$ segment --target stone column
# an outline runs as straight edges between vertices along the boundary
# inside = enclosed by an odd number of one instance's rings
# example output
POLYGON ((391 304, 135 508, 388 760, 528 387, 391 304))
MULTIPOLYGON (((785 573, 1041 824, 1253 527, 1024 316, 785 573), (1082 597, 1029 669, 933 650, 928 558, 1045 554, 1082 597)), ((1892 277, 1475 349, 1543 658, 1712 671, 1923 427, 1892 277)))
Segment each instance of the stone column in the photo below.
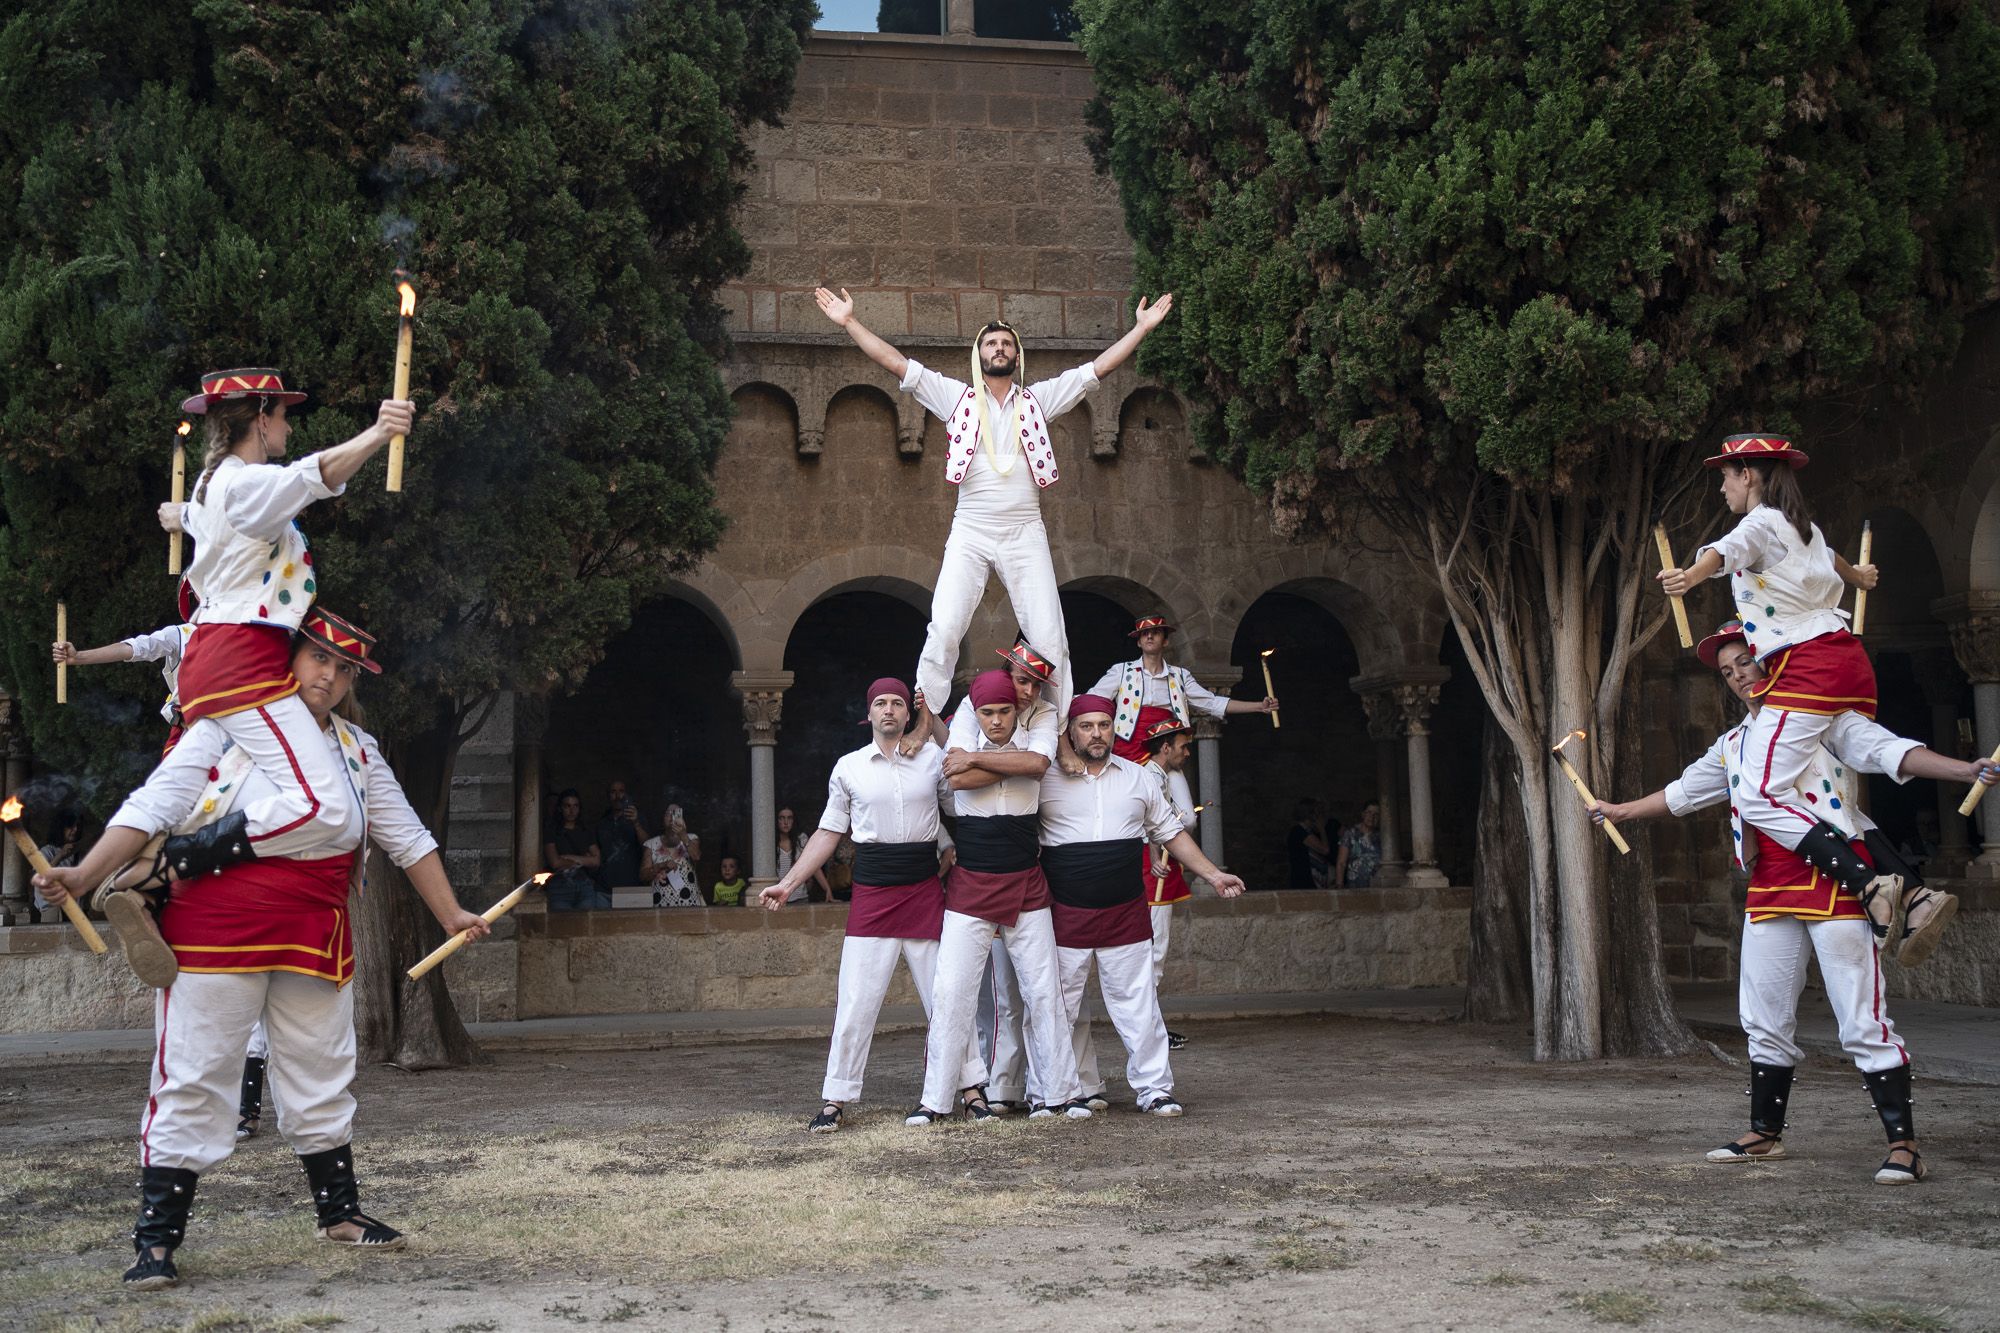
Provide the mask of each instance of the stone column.
POLYGON ((975 36, 975 0, 946 0, 946 35, 969 38, 975 36))
POLYGON ((1223 723, 1221 719, 1198 713, 1194 721, 1199 790, 1198 801, 1202 807, 1197 824, 1198 839, 1205 855, 1219 867, 1225 867, 1221 797, 1220 746, 1223 723))
POLYGON ((1379 838, 1383 857, 1375 881, 1376 886, 1389 887, 1405 884, 1408 868, 1403 853, 1401 801, 1399 795, 1398 741, 1403 737, 1400 712, 1391 693, 1384 689, 1361 695, 1368 720, 1368 730, 1376 751, 1376 800, 1380 813, 1379 838))
MULTIPOLYGON (((2000 592, 1975 592, 1943 599, 1933 604, 1933 610, 1948 623, 1954 655, 1973 684, 1976 741, 1980 752, 1988 755, 2000 748, 2000 592)), ((1977 811, 1984 848, 1966 871, 1973 877, 2000 878, 2000 802, 1989 796, 1977 811)))
POLYGON ((775 743, 780 724, 783 695, 795 679, 792 672, 737 672, 731 673, 731 685, 741 694, 744 726, 750 747, 751 769, 751 887, 758 890, 777 881, 776 854, 775 743))
POLYGON ((515 810, 515 883, 543 871, 543 832, 549 813, 544 804, 543 742, 547 721, 547 704, 545 698, 518 692, 515 699, 514 755, 513 762, 515 810))
POLYGON ((1426 722, 1440 696, 1440 685, 1402 682, 1395 687, 1395 698, 1405 723, 1409 771, 1410 861, 1405 883, 1413 886, 1442 887, 1448 882, 1436 865, 1434 821, 1430 769, 1430 733, 1426 722))
MULTIPOLYGON (((28 864, 11 837, 0 837, 0 925, 22 925, 34 922, 28 864)), ((12 698, 4 689, 0 689, 0 752, 4 752, 5 795, 18 792, 28 784, 28 756, 18 711, 12 698)))
MULTIPOLYGON (((1925 650, 1912 655, 1916 678, 1931 711, 1930 748, 1941 754, 1958 756, 1962 748, 1959 740, 1958 723, 1961 673, 1952 654, 1941 650, 1925 650)), ((1940 836, 1937 851, 1927 871, 1932 877, 1955 877, 1962 874, 1971 857, 1966 820, 1956 812, 1963 795, 1948 783, 1933 783, 1940 836)))

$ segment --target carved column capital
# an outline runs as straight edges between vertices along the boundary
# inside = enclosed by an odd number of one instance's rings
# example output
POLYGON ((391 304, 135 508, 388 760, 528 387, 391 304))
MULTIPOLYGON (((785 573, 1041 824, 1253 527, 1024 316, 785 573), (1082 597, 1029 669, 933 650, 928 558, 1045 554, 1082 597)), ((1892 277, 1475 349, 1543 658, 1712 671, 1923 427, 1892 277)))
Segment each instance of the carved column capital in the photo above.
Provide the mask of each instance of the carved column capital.
POLYGON ((792 672, 740 672, 733 672, 729 681, 741 698, 744 728, 751 746, 773 746, 780 726, 783 695, 795 680, 792 672))
POLYGON ((1395 687, 1393 694, 1396 704, 1402 715, 1407 736, 1428 736, 1428 719, 1440 696, 1440 685, 1404 684, 1395 687))
POLYGON ((1392 739, 1398 735, 1415 736, 1428 735, 1427 720, 1439 699, 1442 686, 1449 678, 1449 671, 1441 667, 1421 667, 1378 676, 1354 677, 1349 684, 1361 696, 1370 720, 1370 735, 1377 739, 1392 739))
POLYGON ((1976 591, 1940 599, 1932 604, 1932 612, 1947 623, 1953 652, 1964 671, 1975 684, 2000 683, 2000 592, 1976 591))
POLYGON ((817 456, 823 452, 824 430, 801 427, 797 433, 797 452, 801 455, 817 456))
POLYGON ((1367 727, 1370 738, 1378 742, 1393 741, 1402 735, 1401 715, 1391 692, 1385 689, 1362 694, 1361 698, 1367 719, 1367 727))
POLYGON ((1219 741, 1223 734, 1223 720, 1204 713, 1196 713, 1193 722, 1193 731, 1196 741, 1219 741))

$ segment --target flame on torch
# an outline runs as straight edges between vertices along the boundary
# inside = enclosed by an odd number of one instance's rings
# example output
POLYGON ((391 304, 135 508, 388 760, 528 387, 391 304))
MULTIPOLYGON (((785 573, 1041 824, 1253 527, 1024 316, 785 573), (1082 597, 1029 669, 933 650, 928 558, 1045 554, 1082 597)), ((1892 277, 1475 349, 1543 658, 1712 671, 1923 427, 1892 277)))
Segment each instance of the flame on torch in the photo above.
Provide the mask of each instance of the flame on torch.
POLYGON ((18 821, 22 816, 24 807, 18 796, 10 796, 0 807, 0 822, 11 823, 18 821))
POLYGON ((413 316, 416 299, 416 294, 413 286, 407 281, 397 283, 397 287, 400 297, 399 315, 403 317, 413 316))
POLYGON ((547 882, 553 875, 549 872, 543 872, 532 877, 532 881, 535 885, 539 886, 547 882))
POLYGON ((192 426, 190 421, 183 419, 177 428, 176 434, 182 437, 188 436, 191 432, 192 426))

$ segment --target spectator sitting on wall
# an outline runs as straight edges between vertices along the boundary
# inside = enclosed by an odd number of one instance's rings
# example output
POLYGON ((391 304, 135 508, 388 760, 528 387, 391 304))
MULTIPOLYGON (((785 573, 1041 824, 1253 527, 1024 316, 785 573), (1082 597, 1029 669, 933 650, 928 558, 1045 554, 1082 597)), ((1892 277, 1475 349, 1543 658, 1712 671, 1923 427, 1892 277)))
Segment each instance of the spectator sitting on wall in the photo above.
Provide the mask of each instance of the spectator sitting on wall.
POLYGON ((718 906, 739 906, 744 904, 746 891, 748 887, 747 880, 742 878, 738 858, 734 856, 723 856, 720 865, 720 878, 714 885, 710 896, 712 904, 718 906))
POLYGON ((823 869, 831 902, 849 902, 852 896, 853 865, 856 858, 856 848, 851 839, 844 832, 823 869))
POLYGON ((1333 887, 1359 889, 1371 887, 1382 859, 1379 829, 1380 809, 1377 803, 1369 802, 1362 809, 1357 823, 1340 834, 1333 881, 1333 887))
POLYGON ((641 865, 641 849, 648 836, 639 821, 636 806, 627 793, 624 781, 613 781, 609 788, 609 803, 595 831, 601 859, 597 872, 597 885, 607 893, 616 888, 642 884, 641 865))
MULTIPOLYGON (((66 867, 75 865, 81 853, 81 817, 75 810, 62 810, 54 826, 55 840, 40 847, 40 853, 52 867, 66 867)), ((36 890, 31 889, 33 904, 40 919, 45 921, 55 919, 55 908, 36 890)))
POLYGON ((1289 867, 1288 887, 1295 889, 1325 888, 1327 883, 1327 871, 1332 853, 1325 835, 1319 803, 1311 798, 1302 798, 1295 807, 1295 824, 1288 833, 1287 844, 1289 867))
POLYGON ((610 907, 609 895, 598 886, 594 873, 601 861, 601 853, 593 831, 584 824, 581 813, 581 796, 575 789, 567 789, 557 798, 557 814, 545 838, 545 862, 552 876, 545 887, 549 910, 556 911, 610 907))
MULTIPOLYGON (((785 807, 777 811, 777 874, 781 878, 790 870, 805 840, 796 829, 796 817, 793 808, 785 807)), ((786 900, 789 905, 816 899, 824 902, 830 899, 830 884, 823 870, 815 870, 809 884, 801 884, 786 900)))
POLYGON ((698 886, 696 864, 700 855, 699 837, 687 831, 683 810, 679 805, 668 805, 662 819, 662 833, 644 843, 642 873, 654 889, 654 905, 663 907, 706 906, 698 886))

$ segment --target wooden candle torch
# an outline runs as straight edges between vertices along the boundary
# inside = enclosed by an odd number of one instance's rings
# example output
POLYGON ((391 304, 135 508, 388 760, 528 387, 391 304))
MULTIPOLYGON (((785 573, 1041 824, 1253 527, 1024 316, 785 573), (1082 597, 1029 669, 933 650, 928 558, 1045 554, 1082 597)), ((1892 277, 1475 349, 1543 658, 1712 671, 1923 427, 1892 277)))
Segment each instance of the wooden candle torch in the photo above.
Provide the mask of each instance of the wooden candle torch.
MULTIPOLYGON (((1266 698, 1276 698, 1268 658, 1274 653, 1276 649, 1266 649, 1259 654, 1266 688, 1266 698)), ((1270 715, 1274 730, 1279 728, 1281 724, 1278 711, 1274 709, 1270 715)))
MULTIPOLYGON (((1684 596, 1669 596, 1680 642, 1683 648, 1692 647, 1694 643, 1685 607, 1684 596)), ((1677 568, 1664 522, 1655 522, 1653 533, 1663 570, 1677 568)))
MULTIPOLYGON (((399 401, 408 399, 412 354, 413 322, 416 294, 403 271, 399 270, 397 288, 400 298, 397 344, 392 397, 399 401)), ((405 442, 406 437, 399 432, 390 439, 386 489, 390 492, 400 492, 402 488, 405 442)))
MULTIPOLYGON (((469 932, 461 930, 407 971, 406 976, 412 980, 418 979, 442 963, 461 948, 470 938, 469 932)), ((519 885, 480 915, 490 925, 512 910, 530 888, 539 886, 552 877, 549 873, 544 872, 519 885)))
MULTIPOLYGON (((67 662, 59 662, 56 666, 56 704, 63 705, 67 703, 67 662)), ((56 641, 63 642, 68 640, 67 625, 66 603, 58 601, 56 605, 56 641)))
MULTIPOLYGON (((1583 739, 1587 734, 1581 730, 1574 730, 1552 748, 1552 753, 1584 803, 1587 811, 1597 800, 1562 750, 1573 740, 1583 739)), ((1612 822, 1607 819, 1601 824, 1606 834, 1622 854, 1629 854, 1631 849, 1612 822)))
MULTIPOLYGON (((22 824, 23 805, 18 796, 10 796, 0 807, 0 820, 36 873, 47 874, 52 868, 22 824)), ((91 951, 98 954, 106 953, 105 942, 85 915, 74 896, 68 896, 61 904, 64 913, 91 951)))
MULTIPOLYGON (((1856 594, 1852 633, 1859 638, 1864 631, 1868 593, 1866 588, 1858 588, 1856 594)), ((1858 564, 1865 565, 1871 563, 1872 549, 1872 526, 1870 521, 1864 520, 1861 538, 1858 564)))
MULTIPOLYGON (((171 503, 178 506, 185 502, 186 463, 185 441, 192 428, 190 422, 183 419, 177 428, 171 463, 170 494, 171 503)), ((184 551, 184 533, 178 529, 169 534, 169 549, 167 573, 178 576, 182 572, 184 551)))

